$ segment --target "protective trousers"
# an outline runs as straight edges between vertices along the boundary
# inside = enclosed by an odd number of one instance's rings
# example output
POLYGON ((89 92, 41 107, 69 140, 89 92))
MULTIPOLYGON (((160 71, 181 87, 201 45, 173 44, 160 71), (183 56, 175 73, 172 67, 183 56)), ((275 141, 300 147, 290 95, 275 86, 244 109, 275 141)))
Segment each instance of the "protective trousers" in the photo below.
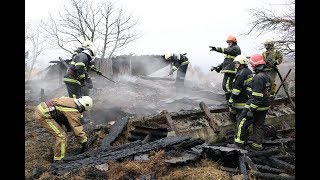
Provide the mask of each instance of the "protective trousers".
POLYGON ((251 144, 252 148, 257 149, 262 149, 262 141, 264 136, 264 132, 263 128, 265 121, 267 111, 254 111, 253 113, 253 117, 247 117, 247 112, 250 110, 246 108, 241 113, 237 119, 237 125, 235 137, 234 142, 242 145, 246 143, 248 137, 249 131, 249 127, 252 123, 253 125, 253 133, 252 137, 253 143, 251 144))
POLYGON ((267 71, 267 74, 270 76, 271 80, 271 90, 270 94, 273 95, 275 95, 276 91, 276 80, 275 82, 277 72, 274 70, 271 70, 267 71))
POLYGON ((79 98, 83 96, 81 89, 81 85, 73 83, 66 83, 65 82, 68 93, 69 97, 74 98, 79 98))
POLYGON ((233 80, 235 76, 235 74, 233 73, 224 73, 224 79, 223 77, 222 87, 224 91, 226 96, 226 100, 228 101, 231 95, 232 91, 232 86, 233 80))
POLYGON ((35 118, 38 123, 43 127, 47 129, 55 138, 55 144, 53 149, 54 153, 54 161, 59 160, 60 160, 65 157, 65 154, 67 146, 67 139, 66 133, 58 123, 53 119, 49 113, 48 107, 47 107, 45 103, 42 102, 41 104, 37 106, 35 113, 35 118))

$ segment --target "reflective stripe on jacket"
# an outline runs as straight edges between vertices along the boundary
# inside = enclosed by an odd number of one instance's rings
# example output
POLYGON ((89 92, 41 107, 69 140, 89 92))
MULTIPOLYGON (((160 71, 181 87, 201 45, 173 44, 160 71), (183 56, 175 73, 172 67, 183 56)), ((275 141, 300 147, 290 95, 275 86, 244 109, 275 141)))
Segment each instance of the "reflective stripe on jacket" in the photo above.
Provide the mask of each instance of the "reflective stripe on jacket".
POLYGON ((239 46, 237 44, 233 44, 232 46, 225 48, 217 47, 217 50, 215 51, 225 54, 225 57, 224 62, 219 65, 220 66, 222 66, 222 73, 236 73, 236 69, 234 64, 233 61, 236 56, 241 54, 241 50, 239 46))
POLYGON ((233 103, 233 106, 236 108, 242 108, 246 105, 245 104, 249 99, 248 95, 251 94, 251 83, 253 78, 253 74, 251 70, 249 69, 247 65, 240 65, 237 72, 233 83, 233 87, 231 97, 230 96, 229 102, 233 103))

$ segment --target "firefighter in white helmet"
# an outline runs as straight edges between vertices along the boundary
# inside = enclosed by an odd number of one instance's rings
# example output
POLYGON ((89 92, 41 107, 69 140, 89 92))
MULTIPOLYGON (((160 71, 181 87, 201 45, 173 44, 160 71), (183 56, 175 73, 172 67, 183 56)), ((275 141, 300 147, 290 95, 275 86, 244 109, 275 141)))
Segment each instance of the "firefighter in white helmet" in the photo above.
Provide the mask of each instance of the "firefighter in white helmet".
POLYGON ((263 58, 266 62, 267 69, 266 69, 268 73, 271 78, 272 83, 271 92, 271 97, 274 98, 276 91, 276 84, 275 80, 277 72, 276 71, 277 66, 282 63, 283 59, 283 55, 282 54, 279 50, 274 47, 274 41, 270 39, 267 39, 264 43, 264 45, 266 49, 262 54, 263 58))
POLYGON ((227 103, 229 107, 231 120, 236 121, 236 119, 239 115, 243 109, 250 96, 252 91, 251 88, 251 82, 253 78, 253 74, 251 70, 248 67, 248 60, 246 56, 242 55, 237 55, 233 61, 237 70, 237 72, 234 79, 232 87, 231 95, 227 103))
POLYGON ((84 96, 82 95, 89 95, 89 91, 85 94, 83 93, 85 92, 82 87, 86 86, 88 89, 92 89, 93 85, 91 79, 86 71, 90 70, 94 70, 97 74, 101 74, 101 72, 97 70, 94 66, 93 59, 95 58, 96 54, 96 48, 93 42, 87 40, 83 43, 81 47, 74 51, 73 57, 65 76, 63 80, 66 85, 69 96, 69 97, 78 98, 84 96))
POLYGON ((90 111, 93 105, 93 101, 91 97, 87 96, 82 97, 77 99, 68 97, 53 98, 50 100, 40 103, 37 107, 35 111, 35 118, 38 123, 43 127, 47 129, 55 138, 54 153, 54 161, 62 160, 65 156, 67 147, 67 137, 66 133, 62 127, 65 126, 68 132, 73 131, 76 138, 81 145, 81 152, 88 151, 88 137, 80 121, 80 117, 82 112, 86 111, 90 111))
POLYGON ((182 54, 168 53, 170 54, 166 54, 163 56, 166 61, 171 61, 172 63, 172 67, 170 72, 169 75, 172 75, 174 71, 177 71, 177 74, 175 83, 177 90, 182 89, 183 89, 184 85, 184 82, 188 66, 189 62, 188 57, 187 59, 186 53, 182 54))

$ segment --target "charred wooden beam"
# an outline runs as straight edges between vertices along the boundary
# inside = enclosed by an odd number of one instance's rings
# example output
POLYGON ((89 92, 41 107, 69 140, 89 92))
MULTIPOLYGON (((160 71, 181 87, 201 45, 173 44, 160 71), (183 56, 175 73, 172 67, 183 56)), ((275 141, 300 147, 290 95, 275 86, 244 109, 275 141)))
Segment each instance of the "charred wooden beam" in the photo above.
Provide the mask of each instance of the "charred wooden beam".
POLYGON ((263 173, 255 171, 250 171, 249 173, 253 180, 254 179, 256 178, 260 179, 264 179, 279 180, 294 180, 295 178, 295 176, 285 175, 277 175, 269 173, 263 173))
POLYGON ((258 170, 254 163, 252 161, 248 156, 245 155, 240 158, 244 159, 242 160, 248 164, 249 168, 255 171, 257 171, 258 170))
POLYGON ((280 139, 271 140, 263 141, 264 146, 265 145, 274 145, 272 146, 276 145, 279 145, 289 143, 295 142, 295 139, 293 138, 282 138, 280 139))
POLYGON ((271 156, 272 158, 276 158, 287 162, 293 164, 295 163, 295 155, 288 154, 286 155, 279 155, 281 154, 277 155, 271 156))
POLYGON ((199 107, 200 105, 200 107, 204 112, 207 118, 209 118, 209 120, 207 119, 210 126, 213 130, 215 133, 219 133, 220 131, 220 129, 217 122, 213 116, 211 114, 208 108, 204 102, 200 102, 199 107))
POLYGON ((260 151, 250 152, 247 154, 250 158, 254 157, 265 156, 269 156, 277 154, 278 154, 282 151, 279 149, 269 149, 271 150, 260 151))
POLYGON ((130 130, 130 134, 131 133, 143 134, 146 135, 150 133, 152 136, 165 137, 167 136, 167 132, 168 132, 166 128, 156 128, 141 126, 132 126, 130 130))
POLYGON ((101 148, 104 149, 109 148, 116 138, 122 133, 123 129, 127 126, 128 122, 128 116, 126 116, 122 118, 117 120, 113 126, 111 127, 110 132, 102 141, 102 143, 101 148))
POLYGON ((181 142, 191 139, 191 137, 189 136, 175 136, 171 137, 167 137, 159 140, 144 144, 136 146, 131 148, 121 149, 117 151, 107 152, 102 151, 89 157, 72 161, 67 162, 63 159, 59 161, 52 164, 49 171, 55 174, 62 175, 66 173, 67 172, 72 172, 78 170, 83 166, 98 165, 102 164, 109 160, 117 160, 127 158, 132 156, 136 154, 150 152, 148 151, 163 149, 181 142))
POLYGON ((295 170, 295 166, 288 163, 284 161, 280 160, 276 158, 268 157, 270 158, 268 158, 270 162, 274 164, 274 166, 288 171, 289 172, 293 173, 295 170))
POLYGON ((245 180, 249 180, 249 178, 245 163, 242 157, 240 156, 238 157, 239 165, 240 172, 243 176, 243 179, 245 180))
POLYGON ((168 124, 170 128, 170 131, 174 131, 176 134, 177 136, 179 132, 176 128, 170 115, 167 110, 164 110, 160 113, 162 114, 166 117, 166 121, 168 124))
POLYGON ((204 143, 205 141, 202 139, 198 138, 196 139, 191 139, 187 141, 184 141, 178 144, 173 146, 176 150, 184 150, 189 149, 196 146, 204 143))
POLYGON ((266 166, 262 165, 256 165, 256 166, 260 172, 264 173, 268 173, 277 174, 286 173, 286 171, 281 169, 275 168, 265 165, 266 166))
POLYGON ((188 152, 184 152, 180 155, 182 156, 177 157, 173 157, 170 159, 164 161, 171 164, 183 164, 187 163, 191 161, 195 161, 199 159, 200 156, 197 154, 192 153, 188 152))

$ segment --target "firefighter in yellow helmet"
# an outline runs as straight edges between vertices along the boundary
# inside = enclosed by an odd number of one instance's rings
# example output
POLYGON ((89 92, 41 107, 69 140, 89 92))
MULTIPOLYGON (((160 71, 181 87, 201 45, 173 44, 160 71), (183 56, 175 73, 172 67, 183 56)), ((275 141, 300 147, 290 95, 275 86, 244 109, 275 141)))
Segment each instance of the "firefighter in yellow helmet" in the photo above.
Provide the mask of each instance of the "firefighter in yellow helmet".
POLYGON ((234 36, 230 35, 229 35, 226 41, 229 47, 225 48, 217 47, 213 46, 209 46, 210 50, 210 51, 214 51, 225 54, 225 57, 223 63, 222 63, 216 67, 212 67, 211 70, 212 71, 214 70, 219 73, 219 72, 224 73, 224 76, 222 86, 226 96, 226 100, 228 101, 231 95, 232 85, 233 80, 235 76, 236 70, 235 66, 233 62, 236 56, 241 54, 241 50, 239 46, 237 44, 237 40, 234 36))
POLYGON ((80 121, 80 117, 82 112, 86 111, 90 111, 93 105, 92 98, 88 96, 84 96, 78 99, 67 97, 53 98, 50 100, 40 103, 37 107, 35 111, 35 118, 38 123, 43 127, 47 129, 55 138, 54 153, 54 161, 60 160, 64 158, 66 153, 67 145, 67 137, 66 133, 61 126, 66 126, 67 132, 72 130, 78 141, 81 145, 81 152, 88 150, 88 146, 87 141, 88 138, 80 121))
POLYGON ((264 45, 266 49, 262 54, 263 58, 266 62, 267 69, 266 69, 271 78, 272 85, 271 90, 271 96, 275 96, 276 90, 276 83, 275 81, 277 72, 276 71, 277 65, 281 64, 283 60, 283 56, 281 52, 277 49, 274 46, 274 41, 270 40, 272 39, 267 39, 264 43, 264 45))

